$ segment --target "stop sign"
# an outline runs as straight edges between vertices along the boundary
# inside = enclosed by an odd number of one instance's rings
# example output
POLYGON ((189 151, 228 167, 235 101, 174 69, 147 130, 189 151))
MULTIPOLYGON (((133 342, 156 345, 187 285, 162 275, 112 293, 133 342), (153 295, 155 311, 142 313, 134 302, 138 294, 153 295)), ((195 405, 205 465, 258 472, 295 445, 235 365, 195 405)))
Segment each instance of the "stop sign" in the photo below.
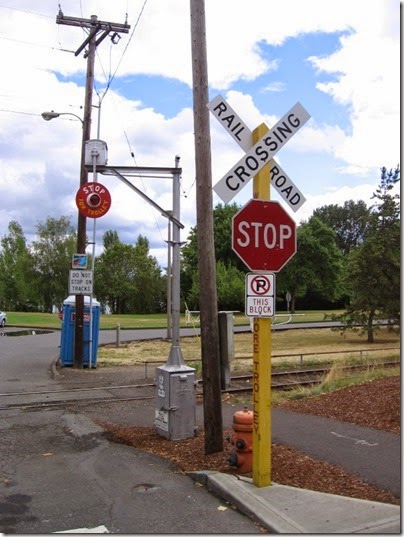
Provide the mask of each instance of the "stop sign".
POLYGON ((276 272, 280 271, 296 252, 296 224, 278 202, 252 199, 232 218, 232 248, 251 271, 267 271, 276 272))

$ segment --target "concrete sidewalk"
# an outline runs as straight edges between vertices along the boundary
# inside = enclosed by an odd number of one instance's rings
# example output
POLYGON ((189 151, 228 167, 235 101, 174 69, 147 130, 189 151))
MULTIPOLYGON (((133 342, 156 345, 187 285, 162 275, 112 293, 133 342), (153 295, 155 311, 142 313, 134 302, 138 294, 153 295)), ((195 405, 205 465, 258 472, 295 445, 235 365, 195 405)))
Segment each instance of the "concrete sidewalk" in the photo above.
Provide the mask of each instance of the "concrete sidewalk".
POLYGON ((275 484, 268 487, 257 488, 250 478, 238 477, 233 475, 213 472, 197 472, 189 475, 195 479, 207 486, 208 490, 235 505, 240 511, 258 522, 272 532, 292 534, 301 533, 319 533, 323 534, 340 533, 357 533, 400 534, 401 530, 400 507, 393 505, 356 499, 275 484))

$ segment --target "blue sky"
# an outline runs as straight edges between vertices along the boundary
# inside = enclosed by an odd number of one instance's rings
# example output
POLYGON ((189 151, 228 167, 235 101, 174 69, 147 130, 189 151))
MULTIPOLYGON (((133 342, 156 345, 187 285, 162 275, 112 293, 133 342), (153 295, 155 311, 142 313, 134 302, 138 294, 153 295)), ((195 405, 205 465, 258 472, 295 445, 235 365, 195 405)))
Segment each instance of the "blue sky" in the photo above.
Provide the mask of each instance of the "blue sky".
MULTIPOLYGON (((185 226, 181 237, 184 241, 196 220, 191 51, 189 0, 39 0, 3 0, 0 6, 0 43, 4 74, 0 91, 0 236, 5 236, 10 220, 18 220, 29 242, 35 239, 36 225, 49 217, 70 216, 74 226, 77 220, 75 197, 79 179, 81 123, 70 115, 44 123, 40 113, 48 109, 82 116, 86 60, 67 51, 75 51, 86 37, 82 29, 55 24, 60 5, 66 16, 90 18, 94 13, 102 20, 123 23, 126 17, 132 29, 114 46, 107 37, 97 49, 94 105, 101 103, 101 138, 108 143, 109 164, 171 167, 177 154, 181 157, 182 176, 181 219, 185 226)), ((251 130, 264 121, 270 128, 299 100, 312 117, 275 157, 308 201, 292 216, 298 223, 309 218, 315 208, 333 203, 342 204, 349 199, 369 201, 380 179, 380 167, 394 168, 400 162, 400 3, 396 0, 258 0, 205 0, 210 99, 221 93, 251 130)), ((122 241, 132 244, 140 233, 150 239, 151 251, 164 267, 166 257, 167 221, 114 177, 97 178, 111 191, 112 205, 108 214, 97 221, 97 251, 101 250, 102 234, 109 229, 117 230, 122 241)), ((212 172, 214 185, 241 157, 244 153, 212 116, 211 121, 212 172)), ((132 182, 167 211, 172 207, 171 181, 146 178, 132 182)), ((242 206, 252 197, 249 185, 233 200, 242 206)), ((92 137, 96 137, 97 109, 93 109, 92 137)), ((222 201, 214 193, 214 204, 222 201)), ((273 188, 272 198, 280 199, 273 188)))
POLYGON ((281 46, 271 46, 263 44, 259 44, 263 55, 278 62, 276 72, 265 74, 252 81, 242 81, 236 84, 239 91, 254 94, 256 105, 262 110, 272 114, 274 110, 279 114, 289 109, 295 102, 300 101, 318 122, 329 121, 336 121, 340 124, 344 119, 348 127, 348 115, 345 109, 336 105, 329 96, 317 90, 313 82, 317 79, 328 81, 335 80, 336 75, 316 75, 313 67, 307 59, 312 55, 327 56, 338 50, 340 46, 339 42, 340 32, 329 34, 321 33, 309 34, 287 39, 281 46), (304 83, 310 79, 311 83, 304 83))

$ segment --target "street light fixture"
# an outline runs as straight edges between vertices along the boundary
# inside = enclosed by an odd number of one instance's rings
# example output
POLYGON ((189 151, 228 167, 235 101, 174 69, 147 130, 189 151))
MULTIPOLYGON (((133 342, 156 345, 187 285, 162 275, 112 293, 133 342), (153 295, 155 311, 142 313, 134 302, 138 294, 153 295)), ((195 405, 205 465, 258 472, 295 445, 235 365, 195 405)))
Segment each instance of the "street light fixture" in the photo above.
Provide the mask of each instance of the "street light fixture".
POLYGON ((47 121, 49 121, 55 118, 57 118, 63 115, 70 115, 75 117, 84 125, 83 119, 81 118, 77 115, 73 113, 59 113, 52 111, 46 111, 41 114, 42 118, 47 121))

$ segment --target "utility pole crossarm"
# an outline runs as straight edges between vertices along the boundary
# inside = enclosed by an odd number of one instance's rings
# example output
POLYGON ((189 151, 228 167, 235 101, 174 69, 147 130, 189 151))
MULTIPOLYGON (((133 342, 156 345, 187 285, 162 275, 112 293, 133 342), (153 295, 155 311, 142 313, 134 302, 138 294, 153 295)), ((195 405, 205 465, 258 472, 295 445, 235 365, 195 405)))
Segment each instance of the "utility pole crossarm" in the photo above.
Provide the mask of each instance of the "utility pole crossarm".
POLYGON ((58 24, 81 27, 82 28, 92 28, 97 25, 100 30, 107 30, 115 32, 129 33, 130 25, 126 24, 115 23, 97 20, 87 19, 68 16, 59 13, 56 18, 56 23, 58 24))

